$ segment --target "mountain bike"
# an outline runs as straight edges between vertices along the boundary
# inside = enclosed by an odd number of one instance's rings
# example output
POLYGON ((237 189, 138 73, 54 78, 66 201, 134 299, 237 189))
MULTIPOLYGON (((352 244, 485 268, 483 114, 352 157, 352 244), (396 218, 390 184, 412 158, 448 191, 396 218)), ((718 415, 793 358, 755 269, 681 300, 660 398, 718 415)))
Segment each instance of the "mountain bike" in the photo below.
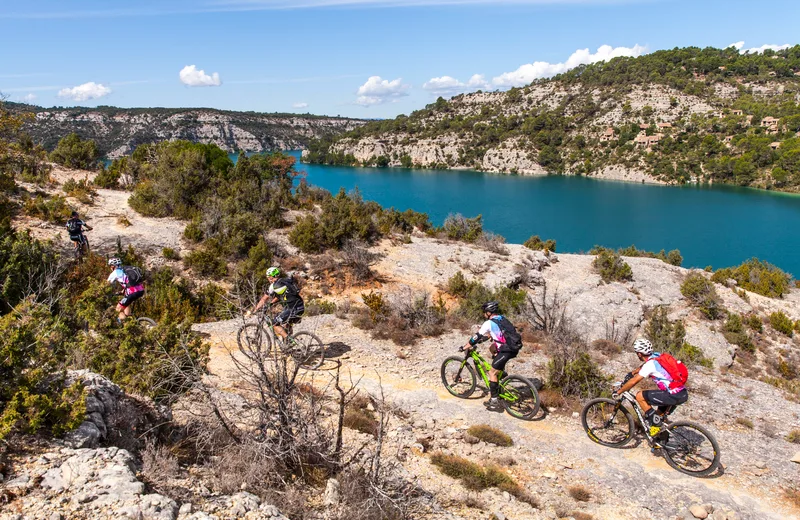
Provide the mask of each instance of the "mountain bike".
POLYGON ((84 233, 80 233, 80 239, 77 243, 77 247, 74 247, 74 255, 76 260, 79 261, 85 256, 89 255, 90 249, 89 242, 84 233))
MULTIPOLYGON (((464 399, 469 398, 477 388, 477 374, 479 374, 488 389, 489 385, 488 373, 491 368, 490 363, 483 358, 475 347, 465 350, 461 347, 460 351, 465 351, 464 357, 452 356, 445 359, 441 367, 441 376, 443 384, 450 394, 456 397, 464 399)), ((507 412, 514 417, 525 420, 532 420, 537 414, 540 407, 539 395, 533 383, 527 378, 517 375, 510 375, 504 372, 499 382, 500 391, 498 396, 507 412)))
POLYGON ((325 357, 325 350, 323 342, 313 333, 306 331, 301 331, 294 333, 292 324, 283 325, 289 335, 285 341, 276 335, 274 329, 274 317, 264 310, 258 314, 257 322, 244 324, 237 332, 237 342, 240 348, 249 350, 271 352, 273 347, 273 339, 283 354, 291 356, 301 367, 311 370, 317 369, 323 364, 325 357))
MULTIPOLYGON (((604 398, 596 398, 586 404, 581 415, 582 424, 588 436, 595 442, 604 446, 618 448, 625 446, 633 438, 635 430, 634 417, 626 403, 633 409, 653 452, 659 451, 671 467, 685 474, 698 477, 707 476, 717 469, 720 459, 720 451, 717 441, 707 429, 695 423, 688 421, 669 422, 666 416, 675 411, 673 406, 664 417, 661 428, 652 428, 647 424, 642 410, 631 391, 626 391, 619 395, 619 400, 604 398)), ((618 389, 623 383, 617 383, 614 388, 618 389)))

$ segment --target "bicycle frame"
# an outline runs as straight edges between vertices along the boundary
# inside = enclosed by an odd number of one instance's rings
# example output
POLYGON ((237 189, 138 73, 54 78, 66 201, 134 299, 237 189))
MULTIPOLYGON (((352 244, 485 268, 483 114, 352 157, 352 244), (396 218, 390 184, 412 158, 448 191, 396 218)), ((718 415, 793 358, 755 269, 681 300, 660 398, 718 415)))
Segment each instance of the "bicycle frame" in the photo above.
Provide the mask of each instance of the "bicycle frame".
MULTIPOLYGON (((635 413, 638 418, 641 425, 648 440, 651 445, 655 443, 654 437, 650 435, 648 427, 644 417, 644 414, 639 404, 636 400, 635 396, 631 391, 626 391, 621 394, 622 399, 630 403, 635 413)), ((620 406, 622 406, 622 402, 620 402, 620 406)))
MULTIPOLYGON (((488 372, 491 366, 487 360, 481 356, 477 349, 470 349, 467 353, 461 367, 463 367, 471 358, 477 371, 488 389, 490 383, 488 375, 488 372)), ((505 386, 501 380, 507 373, 501 370, 498 375, 498 382, 501 390, 498 397, 508 401, 513 402, 517 400, 517 398, 514 394, 507 392, 505 386)))

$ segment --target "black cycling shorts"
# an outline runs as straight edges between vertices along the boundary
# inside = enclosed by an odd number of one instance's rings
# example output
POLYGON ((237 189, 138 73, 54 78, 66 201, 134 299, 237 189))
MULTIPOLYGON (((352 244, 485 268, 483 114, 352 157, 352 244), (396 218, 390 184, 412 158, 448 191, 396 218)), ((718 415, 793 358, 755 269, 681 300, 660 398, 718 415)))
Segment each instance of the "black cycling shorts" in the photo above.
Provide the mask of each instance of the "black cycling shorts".
POLYGON ((82 234, 77 234, 79 235, 69 235, 70 240, 74 242, 81 242, 85 239, 84 238, 82 234))
POLYGON ((293 324, 299 323, 304 312, 304 306, 299 306, 292 308, 284 308, 275 318, 274 322, 276 325, 293 324))
POLYGON ((667 391, 663 390, 647 390, 643 391, 643 396, 646 402, 652 406, 675 406, 683 404, 688 400, 688 391, 684 389, 675 394, 671 394, 667 391))
POLYGON ((138 291, 133 293, 122 298, 122 299, 119 303, 119 305, 125 308, 131 305, 135 301, 143 297, 146 291, 138 291))
POLYGON ((505 371, 505 367, 507 362, 517 356, 517 352, 505 351, 501 351, 494 356, 492 360, 492 368, 498 370, 505 371))

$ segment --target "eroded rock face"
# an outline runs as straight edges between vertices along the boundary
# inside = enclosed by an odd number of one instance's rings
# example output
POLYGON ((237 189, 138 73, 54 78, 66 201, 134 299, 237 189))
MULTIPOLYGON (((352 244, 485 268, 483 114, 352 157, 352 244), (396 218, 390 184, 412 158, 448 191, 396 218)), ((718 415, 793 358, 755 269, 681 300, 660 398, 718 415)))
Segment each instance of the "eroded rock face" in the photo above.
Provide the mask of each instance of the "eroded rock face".
POLYGON ((120 387, 104 377, 87 370, 78 370, 68 372, 68 385, 80 380, 87 392, 86 401, 86 417, 84 421, 76 430, 69 432, 65 438, 66 443, 74 448, 96 448, 102 440, 106 438, 108 434, 107 420, 112 413, 116 412, 119 406, 119 401, 124 395, 120 387))

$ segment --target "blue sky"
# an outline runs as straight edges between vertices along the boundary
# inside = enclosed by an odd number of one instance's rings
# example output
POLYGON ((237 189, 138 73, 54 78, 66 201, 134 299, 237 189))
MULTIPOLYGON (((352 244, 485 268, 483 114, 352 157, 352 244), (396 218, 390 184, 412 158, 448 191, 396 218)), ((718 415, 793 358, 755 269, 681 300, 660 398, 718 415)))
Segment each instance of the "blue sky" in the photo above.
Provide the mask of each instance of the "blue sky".
POLYGON ((209 107, 237 110, 300 112, 358 117, 390 117, 409 112, 435 100, 436 95, 478 89, 505 89, 562 70, 570 65, 616 55, 632 55, 681 46, 723 46, 744 41, 743 49, 798 43, 800 4, 797 0, 774 0, 766 4, 743 0, 623 0, 615 1, 507 0, 141 0, 134 2, 86 0, 0 0, 0 91, 14 101, 28 100, 43 106, 95 106, 99 104, 127 107, 209 107))

